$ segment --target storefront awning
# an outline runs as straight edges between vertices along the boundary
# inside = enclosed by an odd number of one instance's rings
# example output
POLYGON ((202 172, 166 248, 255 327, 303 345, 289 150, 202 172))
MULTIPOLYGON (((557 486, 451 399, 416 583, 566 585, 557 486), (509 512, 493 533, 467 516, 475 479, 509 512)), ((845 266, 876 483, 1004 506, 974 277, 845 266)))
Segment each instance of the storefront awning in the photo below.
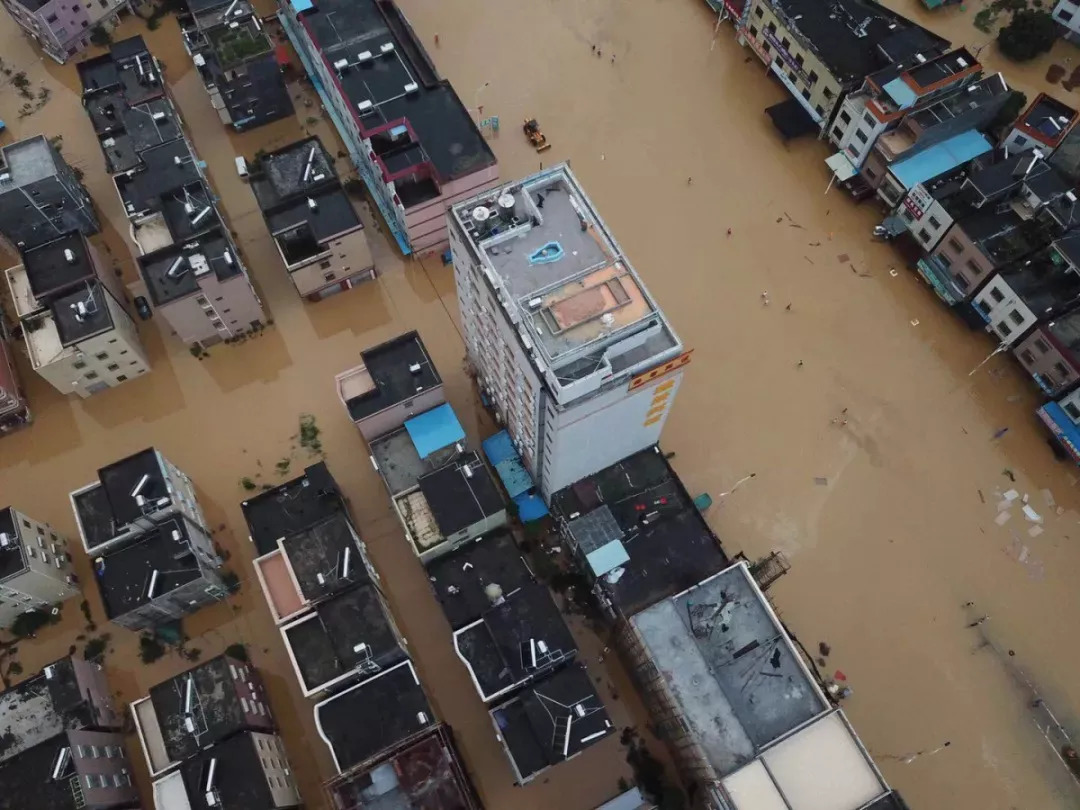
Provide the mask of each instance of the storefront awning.
POLYGON ((857 170, 844 152, 838 152, 825 159, 827 165, 833 172, 837 182, 844 182, 857 174, 857 170))
POLYGON ((800 101, 792 98, 770 107, 765 110, 766 114, 771 118, 774 125, 785 140, 813 133, 819 132, 819 125, 806 110, 800 101))

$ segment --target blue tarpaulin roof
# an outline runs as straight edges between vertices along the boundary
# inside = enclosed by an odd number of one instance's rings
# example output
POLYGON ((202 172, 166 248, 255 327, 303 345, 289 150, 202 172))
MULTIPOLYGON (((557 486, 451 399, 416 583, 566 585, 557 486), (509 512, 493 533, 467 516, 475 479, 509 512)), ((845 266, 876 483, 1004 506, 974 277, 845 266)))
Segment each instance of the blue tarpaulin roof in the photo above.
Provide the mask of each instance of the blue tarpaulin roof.
POLYGON ((914 91, 900 78, 896 78, 886 83, 882 88, 901 109, 905 109, 909 107, 913 104, 917 97, 914 91))
POLYGON ((517 506, 519 518, 526 522, 544 517, 549 513, 547 507, 541 498, 533 492, 535 485, 529 474, 525 468, 508 432, 504 430, 482 442, 482 448, 489 462, 493 467, 507 493, 517 506))
POLYGON ((298 13, 308 10, 314 7, 313 0, 291 0, 291 3, 295 11, 298 13))
POLYGON ((982 134, 974 130, 970 130, 952 137, 894 165, 891 170, 893 174, 907 189, 952 170, 980 155, 990 151, 992 146, 982 134))
POLYGON ((405 421, 405 427, 419 455, 423 459, 440 449, 465 439, 465 433, 449 403, 445 403, 405 421))

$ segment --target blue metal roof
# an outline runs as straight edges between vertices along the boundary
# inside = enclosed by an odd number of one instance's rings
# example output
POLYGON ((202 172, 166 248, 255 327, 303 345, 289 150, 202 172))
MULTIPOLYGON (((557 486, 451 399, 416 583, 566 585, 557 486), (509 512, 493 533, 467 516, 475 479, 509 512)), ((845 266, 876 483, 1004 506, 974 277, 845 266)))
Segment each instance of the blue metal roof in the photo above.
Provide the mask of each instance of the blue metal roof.
POLYGON ((546 504, 534 491, 535 485, 531 477, 525 468, 508 432, 503 430, 482 442, 482 448, 489 462, 494 469, 507 493, 517 506, 519 519, 526 522, 539 519, 547 515, 548 511, 546 504))
POLYGON ((291 4, 296 12, 299 13, 310 9, 314 7, 313 0, 291 0, 291 4))
POLYGON ((924 182, 954 169, 978 156, 991 150, 992 146, 982 134, 974 130, 969 130, 952 137, 894 165, 890 172, 908 189, 919 183, 924 182))
POLYGON ((585 556, 594 575, 599 577, 630 561, 628 553, 620 540, 613 540, 585 556))
POLYGON ((405 421, 405 427, 419 455, 422 459, 443 448, 465 439, 465 433, 449 403, 445 403, 405 421))
POLYGON ((883 88, 884 92, 897 104, 900 109, 905 109, 909 107, 913 104, 917 97, 914 91, 900 78, 896 78, 884 84, 883 88))

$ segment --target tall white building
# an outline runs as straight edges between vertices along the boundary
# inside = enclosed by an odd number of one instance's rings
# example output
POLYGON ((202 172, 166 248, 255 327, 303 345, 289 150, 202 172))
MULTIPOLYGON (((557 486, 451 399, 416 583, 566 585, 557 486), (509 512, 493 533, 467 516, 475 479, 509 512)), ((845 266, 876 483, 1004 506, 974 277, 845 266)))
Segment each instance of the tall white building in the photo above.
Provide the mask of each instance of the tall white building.
POLYGON ((447 217, 456 284, 469 358, 531 475, 544 497, 657 441, 679 386, 689 355, 567 165, 563 164, 455 205, 447 217))
POLYGON ((33 609, 45 609, 80 593, 73 570, 66 539, 49 526, 41 523, 10 507, 0 510, 0 627, 9 627, 19 615, 33 609))

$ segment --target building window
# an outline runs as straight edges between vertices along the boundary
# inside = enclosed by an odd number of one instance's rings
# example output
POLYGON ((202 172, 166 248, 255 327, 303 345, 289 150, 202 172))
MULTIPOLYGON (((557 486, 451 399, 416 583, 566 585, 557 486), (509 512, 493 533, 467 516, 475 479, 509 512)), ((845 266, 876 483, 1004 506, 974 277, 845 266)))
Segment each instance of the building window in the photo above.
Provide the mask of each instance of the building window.
POLYGON ((809 101, 810 97, 810 92, 808 89, 804 89, 801 94, 804 99, 808 101, 809 101))
POLYGON ((1034 343, 1035 347, 1038 349, 1041 354, 1045 354, 1049 352, 1049 347, 1047 343, 1041 338, 1037 338, 1034 343))
POLYGON ((1070 417, 1075 421, 1080 420, 1080 409, 1072 402, 1066 402, 1063 407, 1070 417))
POLYGON ((755 15, 758 19, 762 19, 764 15, 762 8, 759 6, 755 8, 755 15))
POLYGON ((1057 12, 1057 18, 1063 22, 1069 22, 1073 17, 1073 13, 1062 9, 1057 12))
POLYGON ((1020 358, 1025 365, 1030 365, 1035 362, 1035 358, 1032 352, 1028 349, 1024 349, 1020 354, 1020 358))
POLYGON ((876 121, 870 113, 866 112, 863 116, 864 122, 873 129, 876 125, 876 121))
POLYGON ((320 262, 320 269, 326 270, 330 268, 333 263, 329 260, 325 260, 320 262))
POLYGON ((877 177, 877 173, 871 168, 868 167, 864 169, 865 176, 871 180, 875 179, 877 177))
POLYGON ((951 267, 952 261, 946 254, 942 252, 937 252, 936 257, 941 264, 947 269, 951 267))
POLYGON ((961 276, 956 276, 954 279, 956 286, 962 291, 966 292, 969 287, 969 284, 965 277, 961 276))
POLYGON ((105 352, 101 352, 96 354, 95 353, 95 358, 100 361, 104 361, 104 360, 108 359, 108 354, 105 352))
POLYGON ((793 85, 796 84, 798 80, 794 71, 789 71, 787 74, 789 80, 793 85))
POLYGON ((1012 334, 1012 330, 1007 323, 1003 321, 998 326, 998 330, 1003 337, 1007 337, 1012 334))
POLYGON ((781 44, 782 48, 786 51, 790 51, 790 40, 785 37, 781 39, 781 44))
POLYGON ((85 369, 86 365, 85 361, 78 360, 73 363, 73 368, 77 370, 85 369))
POLYGON ((850 115, 845 111, 841 111, 839 115, 839 119, 842 124, 845 125, 849 124, 852 120, 850 115))
POLYGON ((823 88, 823 95, 826 100, 831 100, 835 97, 835 93, 831 89, 826 87, 827 88, 823 88))
POLYGON ((815 71, 811 71, 808 75, 808 84, 812 86, 818 81, 818 75, 815 71))
POLYGON ((46 23, 51 24, 57 22, 58 18, 57 14, 51 14, 46 17, 46 23))
POLYGON ((938 230, 941 226, 939 221, 937 221, 935 217, 931 215, 928 219, 928 223, 930 227, 938 230))
POLYGON ((968 260, 966 264, 967 269, 976 277, 979 277, 982 273, 982 268, 973 260, 968 260))
POLYGON ((1069 370, 1061 361, 1056 362, 1054 367, 1062 381, 1066 380, 1070 375, 1069 370))
POLYGON ((989 291, 990 296, 994 301, 996 303, 1001 303, 1005 297, 1003 293, 996 287, 992 287, 989 291))
POLYGON ((824 118, 825 112, 824 108, 820 105, 816 105, 815 109, 818 115, 824 118))
POLYGON ((119 369, 119 365, 114 363, 107 365, 107 370, 112 371, 116 371, 119 369))
POLYGON ((749 30, 752 38, 756 39, 758 35, 758 30, 755 25, 750 25, 749 30))
POLYGON ((859 149, 854 144, 850 144, 847 148, 848 153, 854 158, 858 158, 859 153, 859 149))
POLYGON ((855 136, 860 142, 864 144, 868 142, 868 136, 860 129, 855 130, 855 136))
POLYGON ((92 380, 97 379, 99 375, 96 372, 92 371, 86 374, 85 377, 86 380, 92 380))
POLYGON ((931 237, 929 232, 925 228, 919 229, 918 235, 921 240, 925 242, 929 241, 931 237))
MULTIPOLYGON (((842 139, 843 135, 843 131, 838 127, 834 127, 832 133, 834 137, 838 140, 842 139)), ((820 106, 818 109, 820 110, 820 106)))
POLYGON ((955 238, 950 238, 948 243, 953 252, 960 254, 963 250, 963 245, 955 238))
POLYGON ((771 34, 775 34, 777 29, 776 22, 770 22, 766 27, 767 31, 771 34))
POLYGON ((763 51, 767 54, 771 52, 771 47, 769 43, 768 42, 764 42, 763 41, 762 46, 763 51))
POLYGON ((794 59, 798 66, 802 67, 804 62, 804 58, 802 54, 795 54, 794 59))
POLYGON ((1015 325, 1020 326, 1024 323, 1024 317, 1015 309, 1009 312, 1009 316, 1015 325))
POLYGON ((1026 144, 1029 140, 1024 136, 1018 134, 1014 136, 1013 141, 1017 146, 1022 146, 1026 144))

